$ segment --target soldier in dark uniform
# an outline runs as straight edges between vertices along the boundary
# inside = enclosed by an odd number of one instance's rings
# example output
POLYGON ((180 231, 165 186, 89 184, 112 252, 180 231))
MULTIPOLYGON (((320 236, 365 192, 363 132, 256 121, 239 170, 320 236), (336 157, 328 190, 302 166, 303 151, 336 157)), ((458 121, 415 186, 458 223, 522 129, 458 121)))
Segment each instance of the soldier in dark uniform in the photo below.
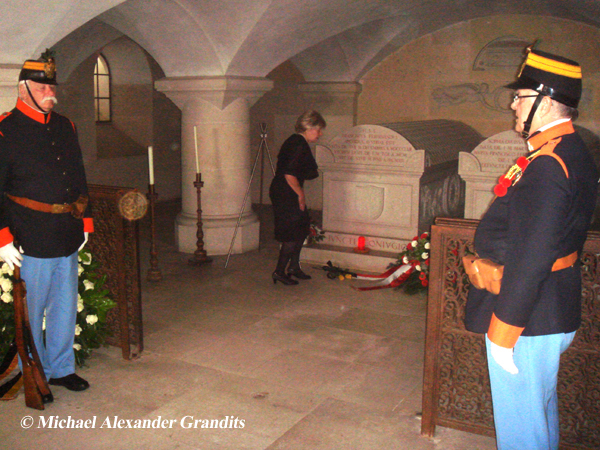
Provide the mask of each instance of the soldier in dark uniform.
POLYGON ((516 113, 515 129, 527 139, 529 154, 521 158, 500 180, 494 191, 496 196, 480 223, 475 236, 475 248, 479 256, 504 266, 499 295, 472 286, 468 298, 465 323, 467 330, 486 334, 486 342, 498 449, 559 449, 558 412, 556 388, 560 354, 568 348, 581 322, 581 277, 579 260, 595 206, 599 174, 585 144, 573 127, 582 88, 582 76, 579 64, 568 59, 529 48, 517 81, 508 86, 516 91, 511 107, 516 113))
POLYGON ((87 203, 88 191, 82 157, 74 124, 65 117, 52 111, 56 102, 56 76, 54 60, 47 55, 39 59, 26 61, 20 73, 17 105, 13 110, 0 116, 0 257, 12 268, 16 265, 21 266, 21 275, 26 284, 29 315, 34 341, 49 384, 63 386, 70 390, 79 391, 89 388, 88 382, 75 374, 75 364, 73 347, 77 309, 78 281, 78 252, 87 240, 88 233, 93 231, 93 221, 87 203), (45 342, 42 329, 45 314, 45 342))

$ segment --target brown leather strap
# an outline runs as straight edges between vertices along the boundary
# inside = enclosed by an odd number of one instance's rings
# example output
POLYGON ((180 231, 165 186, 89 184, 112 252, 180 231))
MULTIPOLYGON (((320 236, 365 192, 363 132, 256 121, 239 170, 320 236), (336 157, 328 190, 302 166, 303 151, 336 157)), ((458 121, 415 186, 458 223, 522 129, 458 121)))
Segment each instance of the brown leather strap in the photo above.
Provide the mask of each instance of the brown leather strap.
MULTIPOLYGON (((471 283, 479 289, 485 289, 494 294, 499 294, 502 280, 504 267, 489 260, 482 259, 475 255, 468 255, 463 257, 463 265, 471 283)), ((578 255, 577 250, 567 256, 557 259, 552 267, 552 272, 558 271, 572 266, 577 261, 578 255)))
POLYGON ((577 261, 578 255, 577 251, 574 252, 564 257, 560 258, 556 260, 552 267, 552 271, 558 271, 569 267, 573 265, 577 261))
POLYGON ((13 196, 9 194, 6 194, 9 199, 18 204, 33 210, 48 213, 69 213, 73 211, 73 206, 70 204, 50 204, 37 201, 25 198, 13 196))
POLYGON ((71 215, 77 219, 82 219, 88 203, 88 197, 80 195, 76 201, 70 204, 49 204, 25 198, 13 196, 9 194, 6 194, 7 197, 16 203, 33 210, 48 213, 58 214, 65 213, 71 213, 71 215))

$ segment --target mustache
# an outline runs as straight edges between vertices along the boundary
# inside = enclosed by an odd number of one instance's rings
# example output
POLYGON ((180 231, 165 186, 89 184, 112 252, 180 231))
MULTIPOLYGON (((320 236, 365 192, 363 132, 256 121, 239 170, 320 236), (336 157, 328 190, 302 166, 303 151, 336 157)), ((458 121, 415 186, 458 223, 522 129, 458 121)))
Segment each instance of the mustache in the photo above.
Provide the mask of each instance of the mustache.
POLYGON ((42 103, 46 102, 47 101, 51 101, 55 104, 59 103, 58 102, 57 98, 54 96, 47 96, 42 99, 42 103))

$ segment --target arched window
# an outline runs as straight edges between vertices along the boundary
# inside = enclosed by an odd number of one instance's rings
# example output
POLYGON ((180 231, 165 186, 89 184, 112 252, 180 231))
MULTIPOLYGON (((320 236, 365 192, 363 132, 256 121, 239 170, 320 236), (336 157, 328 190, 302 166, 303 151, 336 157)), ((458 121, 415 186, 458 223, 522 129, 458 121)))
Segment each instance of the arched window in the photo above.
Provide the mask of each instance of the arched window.
POLYGON ((99 55, 97 61, 94 72, 94 88, 95 110, 96 122, 111 122, 111 89, 110 70, 106 59, 101 55, 99 55))

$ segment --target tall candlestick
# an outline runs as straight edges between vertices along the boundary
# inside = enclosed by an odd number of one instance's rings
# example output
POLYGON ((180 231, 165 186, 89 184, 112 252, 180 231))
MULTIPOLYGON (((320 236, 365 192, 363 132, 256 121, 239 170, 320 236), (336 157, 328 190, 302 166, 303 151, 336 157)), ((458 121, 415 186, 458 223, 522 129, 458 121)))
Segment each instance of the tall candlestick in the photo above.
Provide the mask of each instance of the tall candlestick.
POLYGON ((154 175, 153 154, 153 147, 149 145, 148 149, 148 153, 149 173, 149 183, 150 185, 154 185, 154 175))
POLYGON ((194 128, 194 133, 195 149, 195 153, 196 169, 196 173, 199 174, 200 173, 199 164, 198 152, 197 133, 197 129, 195 125, 194 128))
POLYGON ((148 281, 160 281, 162 278, 162 273, 158 267, 158 263, 155 234, 156 227, 155 214, 155 206, 158 195, 155 190, 154 184, 149 184, 149 194, 148 192, 150 215, 150 233, 151 237, 150 256, 150 267, 148 270, 147 277, 148 281))

